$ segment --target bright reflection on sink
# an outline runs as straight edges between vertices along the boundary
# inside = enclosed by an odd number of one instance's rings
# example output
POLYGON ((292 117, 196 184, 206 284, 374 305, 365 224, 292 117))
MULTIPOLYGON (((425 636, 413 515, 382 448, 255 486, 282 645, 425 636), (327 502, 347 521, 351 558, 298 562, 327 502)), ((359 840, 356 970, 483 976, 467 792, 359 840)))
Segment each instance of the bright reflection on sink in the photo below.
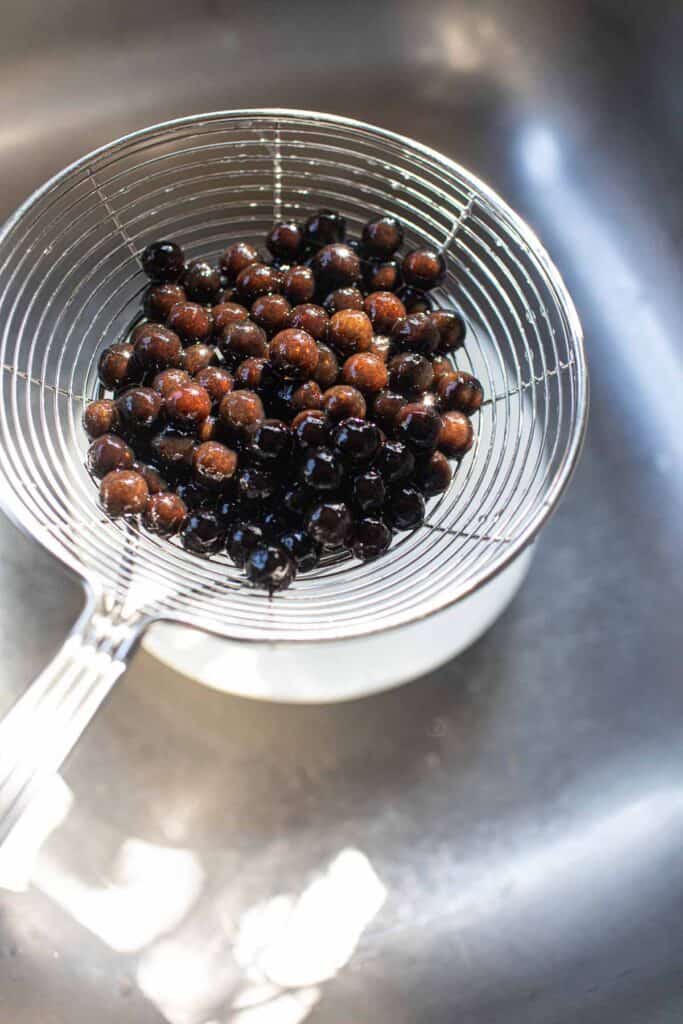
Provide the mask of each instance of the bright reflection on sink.
POLYGON ((203 886, 204 874, 195 855, 188 850, 163 847, 135 838, 128 838, 121 845, 111 873, 111 878, 103 879, 100 886, 89 884, 47 854, 38 861, 32 881, 74 918, 117 952, 134 952, 143 949, 161 935, 176 927, 196 901, 203 886))
POLYGON ((47 839, 66 819, 73 804, 73 793, 60 776, 55 775, 40 791, 27 808, 0 849, 0 888, 20 892, 28 888, 36 858, 47 839))

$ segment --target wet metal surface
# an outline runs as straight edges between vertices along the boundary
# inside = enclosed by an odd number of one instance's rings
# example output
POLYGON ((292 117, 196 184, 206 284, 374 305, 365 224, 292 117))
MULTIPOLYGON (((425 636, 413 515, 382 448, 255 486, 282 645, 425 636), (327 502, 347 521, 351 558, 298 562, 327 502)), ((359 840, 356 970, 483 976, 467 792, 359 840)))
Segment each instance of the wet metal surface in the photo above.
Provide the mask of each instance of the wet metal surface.
MULTIPOLYGON (((342 112, 409 134, 446 152, 492 184, 539 232, 564 275, 583 320, 592 375, 592 414, 585 454, 567 499, 543 535, 528 582, 501 621, 473 649, 423 680, 376 697, 333 707, 276 706, 227 697, 193 685, 141 654, 70 760, 27 849, 52 829, 39 854, 13 866, 13 892, 0 891, 0 1024, 160 1023, 345 1024, 348 1020, 430 1024, 672 1024, 683 1019, 682 929, 683 693, 681 685, 681 361, 683 210, 681 198, 681 6, 662 2, 652 17, 630 2, 389 4, 299 5, 286 18, 281 5, 79 4, 63 0, 44 11, 31 2, 15 6, 0 42, 2 215, 52 172, 90 148, 147 123, 211 108, 277 105, 342 112)), ((9 706, 58 646, 81 606, 79 589, 49 558, 3 521, 0 525, 0 709, 9 706)))

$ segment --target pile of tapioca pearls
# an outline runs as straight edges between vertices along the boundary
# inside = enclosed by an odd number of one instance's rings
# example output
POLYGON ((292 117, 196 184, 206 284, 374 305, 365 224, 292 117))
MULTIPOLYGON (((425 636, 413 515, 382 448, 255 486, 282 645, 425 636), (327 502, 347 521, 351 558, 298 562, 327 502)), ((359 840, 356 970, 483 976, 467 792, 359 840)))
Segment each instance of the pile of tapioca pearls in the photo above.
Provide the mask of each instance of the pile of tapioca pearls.
POLYGON ((101 383, 114 397, 95 400, 85 409, 84 424, 91 440, 88 467, 100 480, 100 503, 111 516, 140 516, 146 529, 165 536, 179 534, 185 549, 207 557, 225 550, 253 585, 273 591, 289 587, 297 573, 313 570, 325 549, 347 548, 360 560, 376 559, 390 547, 393 532, 416 529, 425 517, 425 500, 446 490, 453 474, 449 460, 462 458, 474 442, 470 416, 482 405, 483 389, 476 377, 456 369, 447 356, 463 345, 466 327, 457 310, 434 309, 428 292, 442 281, 446 270, 442 255, 424 247, 399 256, 404 232, 395 217, 377 216, 366 222, 359 240, 347 240, 344 217, 324 209, 305 221, 276 223, 265 240, 269 261, 251 244, 239 241, 225 249, 216 268, 203 259, 186 262, 180 246, 170 240, 151 243, 142 254, 142 267, 151 280, 142 300, 145 318, 126 339, 105 349, 98 364, 101 383))

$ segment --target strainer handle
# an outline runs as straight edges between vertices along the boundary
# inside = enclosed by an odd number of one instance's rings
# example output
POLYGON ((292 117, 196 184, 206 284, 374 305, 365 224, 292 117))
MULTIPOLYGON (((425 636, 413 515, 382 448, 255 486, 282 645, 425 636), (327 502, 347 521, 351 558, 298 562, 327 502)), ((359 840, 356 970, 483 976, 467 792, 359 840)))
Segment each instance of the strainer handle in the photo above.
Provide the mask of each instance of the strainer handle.
POLYGON ((51 663, 39 676, 0 723, 0 846, 2 844, 39 790, 58 770, 115 683, 125 670, 127 659, 143 628, 142 620, 123 617, 120 608, 89 597, 86 607, 67 639, 51 663))

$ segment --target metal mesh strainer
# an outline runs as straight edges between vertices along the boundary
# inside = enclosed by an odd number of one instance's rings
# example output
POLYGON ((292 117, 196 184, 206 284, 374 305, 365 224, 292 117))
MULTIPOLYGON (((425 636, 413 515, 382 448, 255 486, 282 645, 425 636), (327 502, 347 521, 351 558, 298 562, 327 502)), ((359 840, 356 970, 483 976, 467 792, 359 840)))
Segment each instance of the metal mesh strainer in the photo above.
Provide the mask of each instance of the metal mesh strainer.
POLYGON ((533 233, 483 184, 445 157, 405 138, 347 119, 305 112, 273 110, 219 113, 179 120, 129 135, 78 161, 34 194, 7 223, 0 236, 0 328, 1 332, 0 479, 2 505, 17 523, 84 579, 89 598, 86 611, 55 661, 15 707, 0 728, 0 841, 14 822, 40 777, 58 767, 123 668, 127 653, 150 620, 171 619, 238 639, 304 641, 357 636, 398 626, 453 603, 497 573, 531 541, 565 487, 579 453, 587 411, 587 381, 579 321, 559 275, 533 233), (462 463, 447 494, 431 505, 425 527, 397 541, 376 564, 334 559, 275 599, 249 589, 227 559, 206 561, 101 513, 95 487, 83 466, 87 440, 81 425, 82 405, 98 391, 96 364, 102 348, 127 332, 146 283, 138 255, 149 241, 163 236, 179 240, 188 255, 215 259, 228 243, 242 237, 260 243, 274 218, 300 216, 324 205, 340 209, 355 234, 373 209, 395 214, 406 227, 406 245, 430 244, 446 254, 449 274, 435 299, 458 304, 468 321, 468 341, 456 361, 482 379, 488 399, 477 417, 478 444, 462 463))

